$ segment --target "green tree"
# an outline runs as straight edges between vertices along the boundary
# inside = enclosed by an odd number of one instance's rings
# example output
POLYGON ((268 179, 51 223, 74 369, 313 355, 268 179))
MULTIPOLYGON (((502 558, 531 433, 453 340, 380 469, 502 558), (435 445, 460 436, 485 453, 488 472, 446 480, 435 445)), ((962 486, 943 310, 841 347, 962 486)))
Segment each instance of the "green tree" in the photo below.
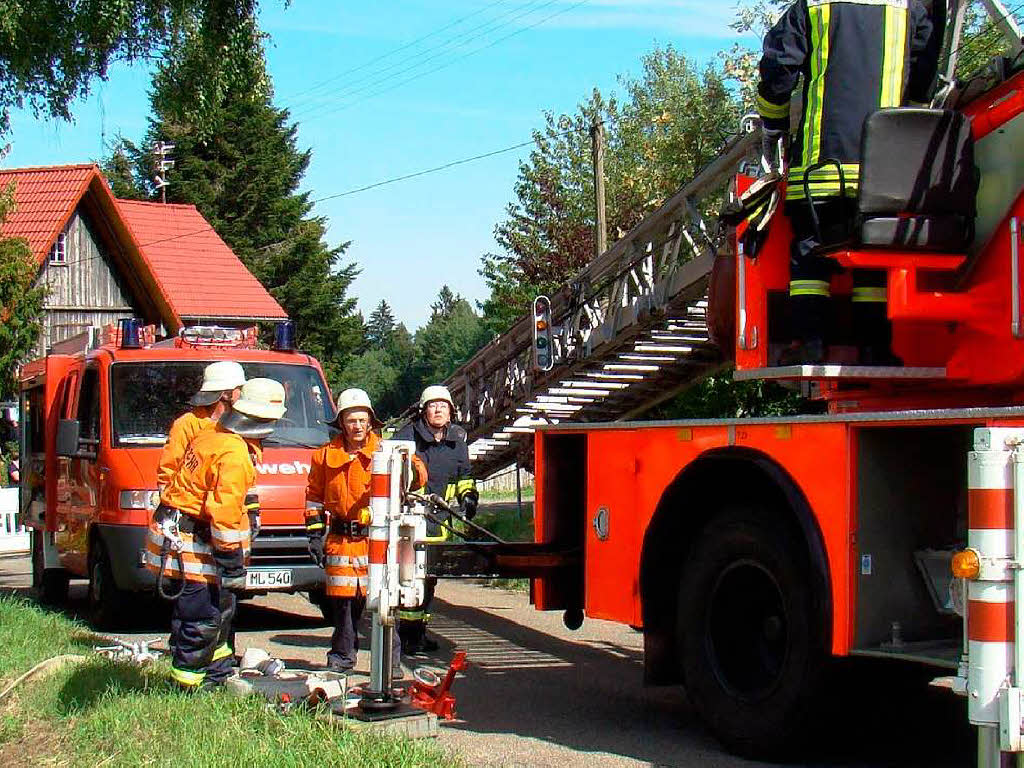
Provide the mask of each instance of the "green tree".
POLYGON ((535 133, 536 146, 528 160, 522 162, 506 218, 495 227, 495 236, 504 252, 484 255, 481 270, 491 294, 482 305, 488 328, 501 333, 525 312, 533 295, 553 290, 583 268, 594 252, 594 222, 590 127, 595 120, 604 121, 607 145, 605 158, 607 218, 611 242, 622 236, 657 207, 717 154, 730 132, 735 131, 740 114, 739 104, 728 88, 721 66, 710 65, 700 68, 670 46, 656 49, 644 57, 640 76, 619 78, 625 95, 621 100, 603 97, 597 90, 570 115, 545 114, 545 127, 535 133))
MULTIPOLYGON (((46 291, 44 287, 32 287, 39 270, 27 242, 22 238, 0 238, 0 400, 12 399, 17 391, 16 373, 17 367, 31 352, 38 341, 46 291)), ((0 193, 0 227, 14 208, 13 184, 0 193)))
POLYGON ((365 390, 373 403, 376 415, 384 421, 394 415, 394 395, 399 379, 399 369, 394 366, 386 350, 374 347, 352 358, 346 364, 339 377, 339 389, 358 387, 365 390))
POLYGON ((211 75, 229 81, 234 70, 232 58, 244 53, 236 44, 240 27, 244 28, 256 9, 256 0, 82 0, 56 3, 49 0, 0 0, 0 136, 9 129, 9 113, 12 108, 30 107, 36 115, 71 120, 71 103, 88 95, 95 78, 105 79, 112 63, 145 60, 159 52, 174 49, 184 33, 193 33, 203 40, 205 49, 219 52, 223 65, 211 75))
POLYGON ((366 334, 367 343, 376 348, 382 349, 386 348, 396 328, 396 323, 394 315, 387 301, 382 299, 372 313, 367 323, 366 334))
POLYGON ((444 286, 439 294, 438 301, 433 304, 434 312, 431 318, 415 335, 416 362, 414 368, 420 386, 441 383, 488 341, 491 335, 480 317, 468 302, 444 286))
POLYGON ((237 54, 222 60, 195 28, 183 36, 182 44, 157 69, 151 94, 152 118, 142 147, 122 139, 103 166, 116 170, 117 188, 130 194, 137 189, 152 199, 157 195, 151 183, 153 159, 146 148, 161 140, 175 143, 174 164, 166 191, 168 202, 192 202, 295 321, 299 346, 319 358, 333 387, 337 385, 348 358, 364 348, 364 329, 348 291, 358 271, 354 265, 340 263, 348 243, 330 249, 325 243, 326 221, 313 215, 308 193, 298 192, 312 153, 297 147, 297 125, 290 123, 288 110, 274 108, 272 87, 267 74, 261 34, 252 19, 238 25, 232 44, 237 54), (125 158, 130 159, 131 173, 126 173, 125 158))

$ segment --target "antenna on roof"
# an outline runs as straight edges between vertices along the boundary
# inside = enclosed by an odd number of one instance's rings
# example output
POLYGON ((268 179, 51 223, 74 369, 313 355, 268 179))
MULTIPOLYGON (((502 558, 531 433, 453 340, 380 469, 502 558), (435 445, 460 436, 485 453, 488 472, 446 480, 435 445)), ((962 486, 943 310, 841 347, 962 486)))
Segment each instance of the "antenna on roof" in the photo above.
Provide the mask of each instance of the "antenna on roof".
POLYGON ((169 158, 175 147, 174 143, 158 141, 154 145, 153 149, 154 157, 154 169, 155 173, 154 180, 156 186, 160 191, 162 203, 166 203, 166 187, 169 183, 166 177, 166 172, 174 167, 174 160, 169 158))

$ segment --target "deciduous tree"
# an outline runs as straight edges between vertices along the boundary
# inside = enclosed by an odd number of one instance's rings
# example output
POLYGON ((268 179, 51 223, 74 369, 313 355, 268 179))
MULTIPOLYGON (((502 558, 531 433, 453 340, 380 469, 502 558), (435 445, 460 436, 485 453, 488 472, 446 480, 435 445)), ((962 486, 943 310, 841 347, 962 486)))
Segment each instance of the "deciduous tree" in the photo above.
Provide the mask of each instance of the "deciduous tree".
MULTIPOLYGON (((22 238, 0 238, 0 400, 12 399, 17 391, 15 376, 17 368, 35 347, 39 337, 43 307, 46 292, 44 287, 32 287, 38 273, 38 268, 27 242, 22 238)), ((14 208, 13 184, 0 192, 0 227, 14 208)))
POLYGON ((88 95, 95 78, 105 79, 112 63, 141 61, 176 47, 183 34, 194 34, 203 39, 206 50, 217 51, 224 64, 211 74, 216 87, 227 87, 234 71, 235 56, 244 59, 248 52, 238 45, 238 37, 255 13, 256 0, 81 0, 55 3, 50 0, 0 0, 0 136, 8 130, 10 109, 28 106, 38 115, 70 120, 72 102, 88 95))

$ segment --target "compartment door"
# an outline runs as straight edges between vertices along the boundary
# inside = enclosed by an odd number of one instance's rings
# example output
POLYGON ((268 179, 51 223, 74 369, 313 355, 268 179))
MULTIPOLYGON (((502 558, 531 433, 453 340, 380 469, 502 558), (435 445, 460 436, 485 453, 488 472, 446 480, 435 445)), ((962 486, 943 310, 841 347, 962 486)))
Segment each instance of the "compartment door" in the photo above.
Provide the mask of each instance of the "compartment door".
POLYGON ((639 600, 639 565, 640 535, 636 511, 636 461, 635 454, 636 432, 624 430, 597 430, 588 434, 587 492, 584 522, 585 590, 585 611, 587 616, 636 625, 639 600))

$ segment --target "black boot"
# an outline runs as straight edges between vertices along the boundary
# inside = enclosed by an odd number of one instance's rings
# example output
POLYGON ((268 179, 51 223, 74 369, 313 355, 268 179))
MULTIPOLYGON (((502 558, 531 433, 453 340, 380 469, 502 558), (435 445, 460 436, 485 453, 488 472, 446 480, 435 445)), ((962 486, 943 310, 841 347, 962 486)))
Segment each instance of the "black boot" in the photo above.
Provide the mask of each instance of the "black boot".
POLYGON ((853 307, 853 317, 855 336, 858 348, 858 361, 860 365, 869 366, 900 367, 904 362, 892 352, 892 325, 886 314, 886 304, 881 302, 854 302, 853 307))
POLYGON ((826 295, 812 295, 798 294, 789 298, 790 325, 793 341, 790 346, 781 352, 778 363, 781 366, 804 365, 815 365, 824 363, 826 350, 825 335, 831 308, 831 298, 826 295))

